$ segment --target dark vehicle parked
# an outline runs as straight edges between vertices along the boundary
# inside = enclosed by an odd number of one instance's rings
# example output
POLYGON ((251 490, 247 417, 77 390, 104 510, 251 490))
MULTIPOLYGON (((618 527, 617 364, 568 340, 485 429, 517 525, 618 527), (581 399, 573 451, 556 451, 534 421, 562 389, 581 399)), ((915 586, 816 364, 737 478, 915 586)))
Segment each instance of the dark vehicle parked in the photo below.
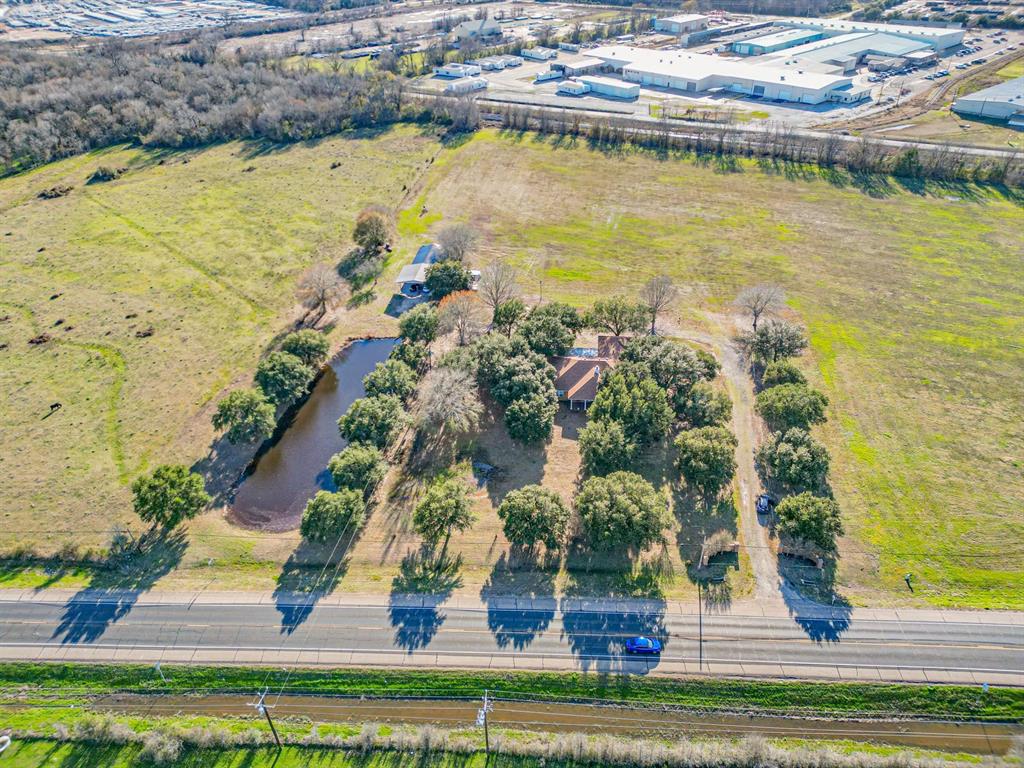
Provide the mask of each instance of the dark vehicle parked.
POLYGON ((774 510, 777 504, 777 500, 770 494, 764 493, 758 496, 756 502, 756 512, 759 514, 769 514, 774 510))

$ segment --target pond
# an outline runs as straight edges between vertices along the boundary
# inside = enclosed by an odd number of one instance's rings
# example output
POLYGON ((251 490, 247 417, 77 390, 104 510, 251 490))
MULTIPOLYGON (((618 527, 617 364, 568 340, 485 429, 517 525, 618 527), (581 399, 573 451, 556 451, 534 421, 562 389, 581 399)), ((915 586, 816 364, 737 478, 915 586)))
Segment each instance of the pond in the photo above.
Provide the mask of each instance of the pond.
POLYGON ((329 459, 347 445, 337 429, 337 421, 354 401, 364 395, 362 380, 378 363, 387 359, 397 339, 372 339, 353 342, 332 359, 315 384, 307 400, 288 415, 275 434, 276 441, 256 458, 238 487, 231 508, 233 519, 243 525, 270 531, 282 531, 297 528, 307 501, 320 489, 336 490, 326 467, 329 459))

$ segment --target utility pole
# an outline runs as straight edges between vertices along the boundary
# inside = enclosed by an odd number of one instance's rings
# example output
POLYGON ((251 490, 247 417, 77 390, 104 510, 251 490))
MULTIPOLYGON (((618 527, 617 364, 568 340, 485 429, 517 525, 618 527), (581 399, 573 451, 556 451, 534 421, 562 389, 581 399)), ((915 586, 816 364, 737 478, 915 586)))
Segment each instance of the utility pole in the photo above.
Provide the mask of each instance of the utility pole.
POLYGON ((267 694, 266 687, 263 692, 257 694, 259 698, 256 703, 249 705, 254 707, 258 713, 265 715, 267 721, 273 735, 276 744, 279 749, 282 747, 282 743, 271 718, 269 711, 265 704, 265 698, 267 694))
POLYGON ((483 699, 483 706, 478 712, 476 724, 484 728, 485 738, 485 752, 489 760, 489 730, 488 713, 492 710, 493 706, 489 698, 489 691, 485 689, 485 693, 483 699))

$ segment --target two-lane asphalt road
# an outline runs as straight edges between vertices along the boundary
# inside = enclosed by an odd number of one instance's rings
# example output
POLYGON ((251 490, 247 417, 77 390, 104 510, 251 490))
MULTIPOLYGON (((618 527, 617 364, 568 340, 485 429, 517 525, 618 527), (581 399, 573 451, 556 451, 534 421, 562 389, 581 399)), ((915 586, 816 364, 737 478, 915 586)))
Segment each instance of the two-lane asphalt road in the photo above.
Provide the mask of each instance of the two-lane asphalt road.
POLYGON ((699 672, 775 676, 940 681, 1024 685, 1024 628, 1022 624, 949 619, 862 618, 838 611, 807 618, 726 613, 700 616, 668 610, 656 604, 647 608, 562 610, 554 603, 518 609, 498 605, 422 607, 405 602, 370 604, 327 602, 311 607, 299 602, 140 601, 89 596, 63 600, 0 600, 0 658, 14 658, 261 663, 353 664, 596 670, 637 672, 699 672), (660 659, 638 660, 623 655, 623 639, 640 634, 659 636, 666 647, 660 659))

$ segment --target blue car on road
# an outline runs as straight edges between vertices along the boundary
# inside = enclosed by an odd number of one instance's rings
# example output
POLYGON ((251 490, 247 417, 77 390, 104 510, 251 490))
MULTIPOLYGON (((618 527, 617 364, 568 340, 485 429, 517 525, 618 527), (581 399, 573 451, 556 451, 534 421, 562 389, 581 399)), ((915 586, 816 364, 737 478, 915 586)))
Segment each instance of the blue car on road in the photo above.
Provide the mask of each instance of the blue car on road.
POLYGON ((662 649, 662 644, 658 639, 639 636, 627 640, 625 644, 625 648, 628 653, 635 654, 660 654, 662 649))

